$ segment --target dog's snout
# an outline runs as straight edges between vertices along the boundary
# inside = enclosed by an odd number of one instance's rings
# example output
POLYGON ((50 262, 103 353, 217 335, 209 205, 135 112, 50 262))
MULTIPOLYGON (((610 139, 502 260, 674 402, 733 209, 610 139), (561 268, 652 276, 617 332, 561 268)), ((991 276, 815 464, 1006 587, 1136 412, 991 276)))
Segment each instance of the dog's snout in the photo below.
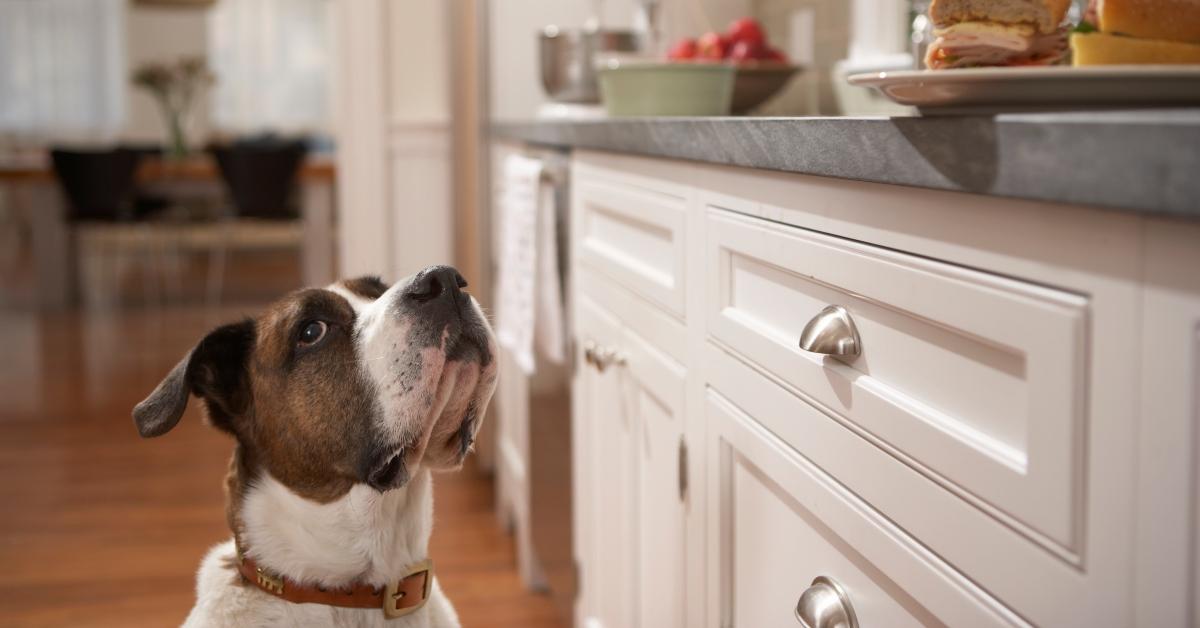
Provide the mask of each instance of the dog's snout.
POLYGON ((491 360, 489 333, 487 323, 473 298, 462 290, 467 287, 467 282, 455 268, 443 265, 429 267, 413 276, 398 290, 395 307, 390 310, 412 328, 407 341, 423 346, 440 345, 447 360, 459 362, 476 361, 487 367, 491 360))
POLYGON ((446 296, 454 296, 461 292, 468 284, 458 271, 454 267, 442 265, 429 267, 419 273, 409 286, 405 292, 405 296, 419 303, 425 303, 446 296))

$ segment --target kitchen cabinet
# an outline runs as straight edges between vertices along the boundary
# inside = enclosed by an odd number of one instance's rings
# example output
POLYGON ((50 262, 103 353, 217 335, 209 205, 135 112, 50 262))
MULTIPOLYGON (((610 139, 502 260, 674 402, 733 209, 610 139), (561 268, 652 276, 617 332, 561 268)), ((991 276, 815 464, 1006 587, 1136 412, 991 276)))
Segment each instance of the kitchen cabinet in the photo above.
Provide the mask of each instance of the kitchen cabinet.
POLYGON ((577 399, 574 418, 576 458, 579 462, 576 489, 578 536, 583 557, 584 625, 611 627, 624 626, 683 627, 684 526, 683 479, 680 473, 684 369, 585 294, 576 301, 577 336, 583 344, 574 390, 577 399))
POLYGON ((678 360, 684 328, 677 317, 682 310, 684 208, 682 198, 604 181, 586 180, 573 187, 573 203, 582 213, 572 218, 573 285, 581 287, 572 294, 577 361, 573 393, 574 402, 576 530, 581 586, 576 625, 612 628, 629 626, 686 627, 685 606, 687 469, 684 439, 686 372, 678 360))
POLYGON ((618 368, 603 373, 595 363, 593 345, 603 351, 616 351, 623 341, 619 323, 610 314, 582 299, 578 304, 578 333, 589 343, 588 365, 578 367, 574 388, 573 428, 576 466, 576 537, 584 557, 580 577, 588 621, 580 624, 597 628, 634 625, 634 608, 638 592, 634 576, 636 556, 635 521, 636 472, 634 451, 635 429, 629 401, 622 394, 623 375, 618 368))
POLYGON ((1196 563, 1196 470, 1200 288, 1196 272, 1200 227, 1102 210, 577 150, 573 158, 573 315, 577 354, 576 458, 588 461, 575 478, 577 554, 582 578, 577 623, 596 626, 788 626, 820 604, 854 614, 860 626, 1195 625, 1196 563), (827 324, 826 307, 841 306, 860 348, 856 355, 823 355, 799 348, 806 326, 827 324))

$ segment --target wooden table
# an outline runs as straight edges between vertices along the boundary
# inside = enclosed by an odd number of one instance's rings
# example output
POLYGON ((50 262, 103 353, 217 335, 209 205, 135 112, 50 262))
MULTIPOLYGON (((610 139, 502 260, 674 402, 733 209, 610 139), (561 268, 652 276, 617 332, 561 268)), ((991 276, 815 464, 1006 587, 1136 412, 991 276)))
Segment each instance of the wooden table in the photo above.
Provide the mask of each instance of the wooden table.
MULTIPOLYGON (((41 155, 19 160, 0 161, 0 185, 9 187, 16 211, 30 220, 38 305, 45 308, 63 307, 74 301, 75 272, 71 230, 67 220, 67 207, 48 159, 41 155)), ((334 220, 336 168, 333 160, 328 157, 311 157, 303 163, 298 174, 301 195, 302 251, 302 275, 305 285, 315 286, 328 284, 334 280, 334 220)), ((136 174, 137 184, 144 190, 161 192, 167 196, 184 191, 220 199, 224 193, 220 174, 214 161, 207 154, 180 161, 167 160, 159 157, 143 157, 136 174)))

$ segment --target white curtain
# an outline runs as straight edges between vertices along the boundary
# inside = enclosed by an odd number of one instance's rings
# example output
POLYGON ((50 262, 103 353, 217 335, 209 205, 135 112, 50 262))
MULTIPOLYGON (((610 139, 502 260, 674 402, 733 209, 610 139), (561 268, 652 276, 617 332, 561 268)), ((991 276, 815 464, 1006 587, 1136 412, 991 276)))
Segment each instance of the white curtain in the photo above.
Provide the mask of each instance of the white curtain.
POLYGON ((122 129, 126 117, 125 34, 124 0, 0 0, 0 134, 59 139, 111 139, 122 129))
POLYGON ((217 79, 213 89, 213 122, 220 130, 240 133, 275 132, 322 132, 331 129, 330 57, 332 48, 329 1, 325 0, 219 0, 210 12, 209 35, 210 65, 217 79))

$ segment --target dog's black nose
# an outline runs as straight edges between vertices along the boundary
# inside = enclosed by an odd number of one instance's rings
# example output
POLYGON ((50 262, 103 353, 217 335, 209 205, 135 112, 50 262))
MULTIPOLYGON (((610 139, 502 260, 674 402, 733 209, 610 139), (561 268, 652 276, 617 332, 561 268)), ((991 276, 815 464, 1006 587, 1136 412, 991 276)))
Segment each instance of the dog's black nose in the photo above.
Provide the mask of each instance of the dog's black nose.
POLYGON ((425 303, 446 296, 452 297, 460 293, 462 288, 467 287, 467 282, 454 267, 443 265, 429 267, 421 271, 411 283, 405 291, 405 296, 419 303, 425 303))

